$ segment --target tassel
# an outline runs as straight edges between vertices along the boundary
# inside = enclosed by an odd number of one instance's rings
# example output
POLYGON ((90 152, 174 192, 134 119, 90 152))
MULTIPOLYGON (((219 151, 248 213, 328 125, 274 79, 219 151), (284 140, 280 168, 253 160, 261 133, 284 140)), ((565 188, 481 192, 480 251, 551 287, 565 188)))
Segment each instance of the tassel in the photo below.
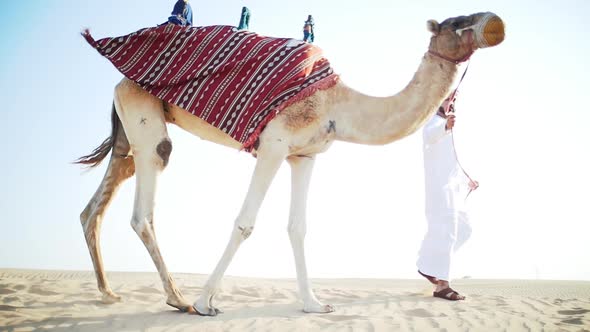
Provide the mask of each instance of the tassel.
POLYGON ((98 48, 99 45, 98 44, 92 37, 88 28, 85 28, 81 33, 81 34, 90 45, 94 48, 98 48))

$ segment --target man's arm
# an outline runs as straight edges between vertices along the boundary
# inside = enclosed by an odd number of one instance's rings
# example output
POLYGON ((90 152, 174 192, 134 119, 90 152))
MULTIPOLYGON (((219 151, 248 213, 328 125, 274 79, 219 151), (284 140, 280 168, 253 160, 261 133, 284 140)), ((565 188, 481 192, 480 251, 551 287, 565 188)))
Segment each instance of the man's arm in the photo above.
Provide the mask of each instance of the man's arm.
POLYGON ((193 14, 192 9, 190 5, 191 4, 186 3, 187 15, 186 19, 190 26, 194 25, 193 24, 193 14))
POLYGON ((423 139, 426 144, 430 145, 435 143, 445 136, 446 134, 450 133, 450 129, 454 126, 454 115, 450 128, 447 128, 449 123, 449 119, 443 118, 435 114, 432 119, 428 121, 423 130, 423 139))

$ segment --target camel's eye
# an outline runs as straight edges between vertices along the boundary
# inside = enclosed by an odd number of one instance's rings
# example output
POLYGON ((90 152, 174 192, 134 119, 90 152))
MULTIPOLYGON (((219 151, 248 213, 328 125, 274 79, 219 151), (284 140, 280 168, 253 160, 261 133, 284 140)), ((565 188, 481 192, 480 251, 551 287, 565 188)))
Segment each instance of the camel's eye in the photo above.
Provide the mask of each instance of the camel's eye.
POLYGON ((452 27, 454 28, 458 28, 460 27, 460 23, 456 21, 452 23, 452 27))

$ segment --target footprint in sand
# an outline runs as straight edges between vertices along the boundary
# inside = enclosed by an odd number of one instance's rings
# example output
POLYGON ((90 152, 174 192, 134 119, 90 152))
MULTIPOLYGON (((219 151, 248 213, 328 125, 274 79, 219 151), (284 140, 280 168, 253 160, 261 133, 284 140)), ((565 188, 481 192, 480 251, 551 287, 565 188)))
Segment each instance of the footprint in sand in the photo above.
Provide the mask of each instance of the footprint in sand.
POLYGON ((134 291, 146 294, 159 294, 163 293, 159 290, 155 288, 149 287, 142 287, 137 289, 134 291))
POLYGON ((4 296, 2 302, 5 303, 20 301, 20 298, 16 296, 6 296, 5 298, 4 296))
POLYGON ((248 297, 260 297, 259 290, 257 287, 243 287, 237 288, 239 287, 234 287, 232 290, 232 294, 240 295, 248 297))
POLYGON ((274 288, 272 294, 269 298, 269 299, 274 300, 283 300, 288 299, 291 297, 287 294, 286 294, 282 291, 275 289, 274 288))
POLYGON ((584 314, 590 312, 590 310, 579 308, 574 308, 574 310, 562 310, 558 311, 559 314, 564 315, 577 315, 584 314))
POLYGON ((321 315, 315 316, 320 319, 337 322, 344 321, 349 321, 357 319, 360 320, 366 320, 367 316, 355 315, 338 315, 330 314, 328 315, 321 315))
POLYGON ((135 299, 142 302, 152 302, 153 300, 153 298, 147 295, 135 295, 134 298, 135 299))
POLYGON ((3 295, 16 293, 16 291, 12 289, 8 288, 4 288, 3 286, 0 286, 0 295, 3 295))
POLYGON ((426 318, 429 317, 435 317, 435 314, 427 310, 420 308, 416 309, 408 310, 404 311, 404 313, 409 316, 426 318))
POLYGON ((570 319, 562 320, 561 322, 563 323, 575 325, 584 325, 581 318, 572 318, 570 319))
POLYGON ((95 285, 97 284, 89 282, 85 282, 80 285, 80 288, 93 289, 97 286, 95 285))
POLYGON ((38 285, 33 285, 29 290, 28 292, 32 294, 40 295, 45 296, 59 295, 61 294, 56 292, 44 290, 38 285))
MULTIPOLYGON (((558 314, 571 316, 578 315, 583 315, 589 312, 590 312, 590 310, 581 308, 574 308, 571 310, 560 310, 559 309, 558 314)), ((575 325, 583 325, 585 324, 582 319, 584 317, 570 317, 572 318, 563 319, 561 322, 563 323, 575 325)))
POLYGON ((16 311, 19 307, 7 305, 0 305, 0 311, 16 311))

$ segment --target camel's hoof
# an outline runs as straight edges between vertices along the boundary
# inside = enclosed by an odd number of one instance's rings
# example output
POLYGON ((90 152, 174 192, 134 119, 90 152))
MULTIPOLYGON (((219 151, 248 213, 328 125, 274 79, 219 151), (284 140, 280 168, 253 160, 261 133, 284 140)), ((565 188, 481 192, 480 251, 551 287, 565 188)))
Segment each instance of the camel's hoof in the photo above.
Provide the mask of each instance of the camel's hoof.
POLYGON ((218 315, 219 314, 223 313, 224 312, 217 308, 208 308, 205 310, 199 310, 195 307, 193 306, 194 313, 192 314, 196 314, 202 316, 206 316, 213 317, 218 315))
POLYGON ((172 307, 173 307, 184 313, 195 314, 196 312, 194 307, 190 305, 184 304, 186 305, 176 305, 172 303, 168 302, 165 303, 172 307))
POLYGON ((102 303, 107 304, 111 304, 116 303, 121 301, 121 296, 115 294, 115 293, 112 292, 102 293, 102 297, 101 299, 102 303))
POLYGON ((306 313, 330 313, 335 311, 336 310, 334 306, 332 305, 318 305, 320 306, 315 306, 311 308, 305 308, 302 310, 306 313))

